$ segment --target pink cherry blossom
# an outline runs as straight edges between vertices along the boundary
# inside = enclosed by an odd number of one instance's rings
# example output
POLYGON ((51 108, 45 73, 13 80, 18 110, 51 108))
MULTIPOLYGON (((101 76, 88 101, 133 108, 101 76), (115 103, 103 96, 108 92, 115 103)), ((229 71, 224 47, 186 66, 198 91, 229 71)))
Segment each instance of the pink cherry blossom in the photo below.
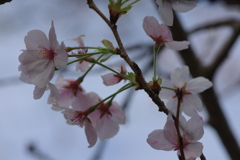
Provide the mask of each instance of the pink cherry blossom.
MULTIPOLYGON (((185 157, 185 159, 189 160, 190 159, 194 159, 201 156, 203 147, 202 143, 198 142, 197 141, 202 138, 203 134, 204 134, 202 117, 201 117, 195 112, 194 116, 192 116, 187 122, 183 116, 181 116, 180 124, 180 128, 181 136, 183 140, 183 149, 185 157)), ((174 122, 174 121, 171 116, 171 114, 169 114, 168 119, 164 127, 164 129, 161 129, 155 130, 148 135, 148 137, 147 141, 150 146, 155 149, 160 150, 170 151, 173 150, 178 150, 178 155, 180 155, 180 151, 179 149, 180 145, 178 140, 176 128, 174 122)))
POLYGON ((94 123, 95 121, 94 125, 97 131, 98 136, 102 141, 106 139, 108 139, 114 136, 118 133, 119 129, 119 124, 125 124, 126 118, 124 111, 120 108, 116 102, 113 102, 110 107, 108 103, 104 104, 104 103, 99 106, 93 113, 89 115, 90 118, 94 123))
POLYGON ((174 50, 180 50, 187 49, 189 44, 191 44, 187 41, 183 41, 179 42, 177 41, 173 41, 171 32, 165 24, 159 24, 156 18, 155 18, 151 16, 148 16, 144 18, 143 23, 143 27, 148 36, 149 36, 156 42, 156 46, 159 46, 163 44, 167 47, 174 50))
MULTIPOLYGON (((116 84, 123 80, 124 78, 120 76, 115 73, 109 73, 107 74, 106 74, 102 76, 103 82, 106 86, 108 86, 116 84)), ((124 64, 120 64, 122 65, 116 68, 116 69, 120 74, 125 75, 126 75, 127 72, 124 64)))
POLYGON ((65 107, 69 107, 73 102, 76 98, 77 94, 81 94, 85 93, 84 89, 81 87, 79 82, 77 81, 79 80, 66 79, 61 75, 57 78, 56 82, 55 86, 56 86, 59 93, 59 96, 57 100, 54 95, 50 94, 48 101, 49 104, 56 103, 60 106, 65 107))
POLYGON ((44 32, 37 30, 32 30, 27 33, 27 35, 24 40, 26 45, 26 50, 23 50, 23 53, 19 56, 19 60, 21 64, 20 67, 23 74, 31 77, 31 81, 28 83, 33 84, 40 90, 45 90, 46 87, 52 78, 54 74, 55 68, 60 69, 66 66, 68 58, 67 52, 65 50, 65 46, 63 42, 59 45, 58 40, 57 42, 54 26, 52 21, 52 25, 51 28, 49 32, 49 41, 44 32))
MULTIPOLYGON (((186 114, 190 116, 193 114, 194 110, 202 111, 202 103, 198 96, 194 94, 199 93, 211 87, 212 86, 212 82, 211 82, 207 79, 203 77, 199 77, 189 80, 189 69, 187 66, 183 66, 185 67, 175 69, 171 74, 171 82, 167 81, 163 81, 162 85, 161 86, 170 88, 174 88, 182 91, 183 95, 183 98, 182 98, 180 110, 184 112, 186 114)), ((167 107, 175 114, 176 112, 178 99, 175 92, 171 90, 165 89, 163 88, 160 93, 159 96, 164 99, 170 99, 167 103, 167 107)))
POLYGON ((187 12, 191 10, 195 7, 198 0, 156 0, 156 2, 159 6, 159 10, 162 21, 167 25, 172 26, 173 24, 173 13, 172 9, 179 12, 187 12))
MULTIPOLYGON (((76 66, 76 70, 79 70, 83 72, 86 72, 89 68, 92 63, 89 62, 89 59, 90 61, 93 57, 93 59, 97 59, 97 56, 95 55, 88 57, 78 62, 76 66)), ((78 43, 79 47, 85 47, 82 37, 86 36, 84 35, 82 35, 77 38, 71 39, 69 40, 76 41, 78 43)), ((86 49, 80 49, 76 52, 78 53, 72 53, 75 54, 85 54, 89 51, 86 49)), ((80 58, 82 57, 78 57, 76 58, 80 58)))
MULTIPOLYGON (((50 89, 50 93, 52 98, 57 99, 59 95, 56 86, 50 83, 48 83, 45 87, 41 88, 38 88, 36 85, 34 90, 33 93, 34 97, 32 98, 36 99, 40 99, 44 93, 47 89, 50 89)), ((32 79, 36 76, 27 75, 22 72, 21 73, 20 77, 19 79, 23 82, 30 84, 32 84, 32 79)), ((21 64, 19 67, 19 71, 21 71, 21 64)))
POLYGON ((89 144, 89 148, 94 146, 96 144, 97 138, 97 133, 92 123, 93 123, 91 119, 90 120, 89 115, 91 112, 90 107, 98 103, 99 101, 99 97, 97 94, 90 92, 92 93, 89 93, 77 94, 77 98, 73 101, 72 106, 72 108, 67 108, 59 106, 54 106, 55 110, 57 110, 56 108, 60 109, 58 110, 63 110, 62 112, 67 121, 68 124, 73 125, 77 125, 81 127, 84 127, 85 125, 85 133, 89 144))

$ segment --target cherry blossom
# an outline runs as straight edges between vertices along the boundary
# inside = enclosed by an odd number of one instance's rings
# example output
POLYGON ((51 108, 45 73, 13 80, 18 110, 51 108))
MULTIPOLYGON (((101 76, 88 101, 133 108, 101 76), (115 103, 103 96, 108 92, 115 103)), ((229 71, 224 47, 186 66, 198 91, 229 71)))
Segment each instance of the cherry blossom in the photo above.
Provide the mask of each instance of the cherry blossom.
MULTIPOLYGON (((120 76, 115 73, 107 73, 109 74, 104 74, 106 75, 101 76, 103 80, 103 83, 107 86, 113 85, 118 83, 124 79, 124 78, 120 76)), ((120 64, 122 65, 116 68, 116 69, 120 74, 125 75, 126 75, 127 72, 124 64, 120 64)))
MULTIPOLYGON (((198 142, 197 141, 202 138, 203 134, 204 134, 202 117, 200 116, 195 112, 194 116, 192 116, 187 122, 186 120, 182 115, 181 117, 180 124, 180 128, 181 136, 183 140, 183 149, 185 157, 185 159, 189 160, 190 159, 194 159, 201 156, 203 147, 202 143, 198 142)), ((180 144, 178 140, 176 128, 171 114, 169 114, 168 119, 164 127, 164 129, 161 129, 155 130, 148 135, 147 143, 153 148, 159 150, 171 151, 172 150, 178 150, 178 155, 180 155, 180 144)))
MULTIPOLYGON (((23 74, 31 77, 31 79, 30 84, 34 84, 38 89, 42 91, 45 90, 47 85, 53 77, 55 69, 60 69, 66 66, 68 58, 67 52, 65 50, 65 46, 63 42, 59 45, 58 40, 57 42, 53 21, 49 33, 49 40, 43 32, 39 30, 32 30, 28 32, 26 37, 24 39, 26 46, 26 50, 21 50, 24 52, 19 56, 19 60, 21 64, 20 67, 23 74)), ((42 96, 38 96, 39 99, 42 96)))
POLYGON ((55 108, 59 108, 59 110, 63 110, 62 112, 67 121, 68 124, 73 125, 77 125, 81 127, 84 127, 85 125, 85 133, 89 144, 89 148, 94 146, 96 144, 97 138, 97 133, 92 123, 93 123, 91 119, 90 119, 88 115, 91 113, 90 107, 98 103, 99 101, 99 96, 96 94, 92 92, 91 93, 77 94, 77 98, 73 101, 72 106, 72 108, 67 108, 59 106, 55 106, 55 108))
MULTIPOLYGON (((199 93, 211 87, 212 86, 212 82, 211 82, 207 79, 203 77, 199 77, 189 80, 189 70, 188 66, 185 66, 181 68, 176 68, 171 74, 171 82, 167 81, 163 81, 163 82, 161 86, 170 88, 174 88, 179 90, 182 91, 183 96, 180 109, 182 111, 186 114, 190 116, 193 114, 194 110, 202 111, 202 103, 199 97, 194 94, 199 93)), ((163 88, 160 93, 159 95, 161 98, 168 99, 167 106, 172 112, 172 113, 176 113, 178 99, 175 91, 166 89, 163 88)))
MULTIPOLYGON (((85 59, 79 61, 76 66, 76 70, 79 70, 83 72, 86 72, 89 68, 92 63, 89 62, 89 59, 90 61, 93 57, 93 59, 97 59, 97 57, 98 56, 94 55, 93 56, 85 58, 85 59)), ((76 41, 79 45, 79 47, 85 47, 82 37, 86 36, 84 35, 82 35, 77 38, 71 39, 69 40, 76 41)), ((76 52, 78 53, 72 53, 75 54, 85 54, 89 51, 86 49, 80 49, 76 52)), ((76 58, 80 58, 82 57, 78 57, 76 58)))
POLYGON ((187 12, 191 10, 195 7, 198 0, 156 0, 156 2, 159 6, 159 10, 162 21, 167 25, 172 26, 173 24, 173 13, 172 9, 179 12, 187 12))
POLYGON ((119 129, 119 124, 125 124, 126 118, 124 111, 122 110, 116 102, 113 102, 110 107, 108 103, 103 103, 91 114, 89 116, 92 121, 95 122, 94 125, 97 131, 98 136, 102 141, 106 139, 108 139, 114 136, 118 133, 119 129))
MULTIPOLYGON (((40 99, 46 90, 46 89, 50 89, 50 93, 52 98, 57 99, 58 99, 59 93, 58 95, 58 91, 56 87, 56 86, 50 83, 48 83, 45 87, 41 88, 38 88, 36 85, 34 90, 33 93, 34 97, 32 98, 36 99, 40 99)), ((32 80, 34 77, 34 76, 23 74, 25 73, 21 72, 20 77, 19 79, 23 82, 30 84, 32 84, 32 80)), ((19 67, 19 71, 21 71, 21 64, 19 67)))
POLYGON ((148 16, 144 18, 143 23, 143 27, 148 36, 150 36, 156 43, 156 47, 157 47, 164 44, 167 47, 174 50, 180 50, 187 49, 189 44, 191 44, 187 41, 183 41, 179 42, 177 41, 173 41, 172 35, 170 31, 166 25, 164 24, 159 24, 156 18, 155 18, 151 16, 148 16))
POLYGON ((55 86, 56 86, 59 93, 59 96, 57 100, 54 95, 50 94, 48 101, 49 104, 56 103, 60 106, 69 107, 73 102, 76 98, 77 94, 81 94, 85 93, 84 89, 81 87, 79 82, 77 81, 79 80, 66 79, 61 75, 57 78, 56 82, 55 86))

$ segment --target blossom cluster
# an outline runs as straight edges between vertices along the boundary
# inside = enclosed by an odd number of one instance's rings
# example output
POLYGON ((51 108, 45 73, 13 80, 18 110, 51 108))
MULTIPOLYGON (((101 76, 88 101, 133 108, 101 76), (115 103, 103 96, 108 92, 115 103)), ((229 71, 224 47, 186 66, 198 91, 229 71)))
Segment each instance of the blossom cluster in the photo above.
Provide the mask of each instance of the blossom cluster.
MULTIPOLYGON (((126 120, 125 114, 121 107, 113 99, 120 93, 134 86, 135 90, 142 89, 137 77, 133 72, 127 72, 124 62, 120 66, 110 67, 107 66, 103 63, 108 60, 114 55, 119 55, 120 49, 114 47, 110 41, 106 40, 102 40, 104 47, 86 47, 82 39, 84 35, 69 40, 79 43, 77 47, 65 47, 64 42, 58 43, 53 21, 49 33, 49 39, 41 30, 33 30, 29 31, 24 39, 26 46, 19 57, 20 64, 19 69, 21 72, 20 80, 24 82, 35 86, 33 94, 35 99, 41 98, 45 91, 50 89, 50 94, 47 103, 52 105, 52 109, 56 111, 61 111, 66 120, 67 124, 81 126, 79 127, 84 128, 89 147, 93 147, 96 143, 98 138, 103 141, 112 137, 118 133, 120 124, 125 124, 126 120), (87 75, 95 65, 103 67, 111 72, 101 76, 104 85, 111 86, 123 81, 128 83, 118 90, 118 91, 103 99, 96 92, 88 92, 83 88, 82 83, 87 75), (61 75, 58 76, 55 84, 51 83, 55 71, 63 68, 73 63, 76 63, 76 71, 80 71, 84 73, 78 79, 66 79, 61 75), (72 62, 69 57, 76 57, 72 62), (90 49, 94 49, 94 52, 89 52, 90 49)), ((203 118, 198 114, 202 109, 202 103, 200 99, 196 94, 204 91, 213 85, 208 79, 201 77, 190 79, 189 67, 185 66, 175 69, 171 74, 171 81, 162 81, 161 77, 157 77, 156 68, 156 58, 159 51, 160 47, 164 46, 171 49, 179 51, 188 48, 190 43, 187 41, 174 41, 171 32, 167 26, 173 24, 173 9, 180 12, 185 12, 193 9, 196 5, 197 0, 157 0, 161 17, 165 24, 159 24, 156 18, 150 16, 146 16, 143 21, 143 28, 147 35, 155 42, 154 46, 153 69, 154 71, 152 80, 146 84, 152 89, 155 94, 159 94, 159 98, 168 99, 166 105, 169 111, 164 129, 159 129, 155 130, 148 135, 147 142, 154 149, 167 151, 172 150, 178 150, 178 156, 187 160, 191 160, 201 156, 203 148, 202 143, 198 142, 203 137, 203 118), (184 114, 191 118, 187 121, 184 114)), ((109 23, 115 24, 120 16, 127 13, 131 9, 131 5, 137 2, 137 0, 126 7, 121 7, 125 3, 120 0, 116 2, 111 0, 109 5, 110 17, 109 23)))

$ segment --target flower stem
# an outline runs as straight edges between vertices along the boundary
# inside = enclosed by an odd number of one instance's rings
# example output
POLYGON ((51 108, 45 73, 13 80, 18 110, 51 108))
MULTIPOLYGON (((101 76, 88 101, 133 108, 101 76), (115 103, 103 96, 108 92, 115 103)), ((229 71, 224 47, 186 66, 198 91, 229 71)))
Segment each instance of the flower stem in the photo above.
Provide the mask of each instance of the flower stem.
POLYGON ((68 57, 79 57, 86 56, 90 56, 98 54, 102 54, 102 52, 93 52, 95 53, 90 53, 80 54, 76 54, 68 55, 68 57))
POLYGON ((154 52, 153 65, 153 71, 154 73, 153 80, 156 80, 157 78, 157 62, 156 64, 157 60, 157 55, 160 49, 161 45, 159 46, 154 46, 154 52))
POLYGON ((102 100, 100 102, 93 106, 89 109, 90 111, 90 113, 94 111, 98 106, 107 100, 111 98, 112 98, 111 101, 112 101, 115 96, 123 91, 128 89, 134 86, 134 84, 130 83, 127 84, 121 88, 116 92, 114 93, 102 100))
POLYGON ((93 62, 111 71, 115 73, 123 78, 128 80, 128 77, 125 76, 116 71, 109 67, 97 61, 95 62, 93 62))
POLYGON ((174 91, 175 93, 177 90, 178 89, 168 88, 170 87, 159 86, 162 88, 174 91))
POLYGON ((86 58, 91 57, 91 55, 86 55, 88 56, 84 56, 80 58, 67 63, 67 65, 69 65, 73 63, 77 62, 86 58))
MULTIPOLYGON (((90 71, 94 66, 95 64, 94 62, 89 69, 84 73, 84 75, 78 78, 78 81, 83 81, 85 77, 90 71)), ((96 61, 96 62, 101 59, 104 54, 103 54, 100 56, 99 57, 96 61)))

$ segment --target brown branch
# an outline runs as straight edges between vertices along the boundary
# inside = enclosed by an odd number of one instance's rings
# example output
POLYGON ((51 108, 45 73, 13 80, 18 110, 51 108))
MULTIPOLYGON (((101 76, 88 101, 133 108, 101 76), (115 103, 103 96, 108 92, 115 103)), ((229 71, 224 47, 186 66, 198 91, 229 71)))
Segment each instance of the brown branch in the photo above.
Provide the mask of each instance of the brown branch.
POLYGON ((196 32, 199 31, 207 29, 219 27, 224 26, 232 26, 236 24, 237 23, 239 23, 238 20, 234 19, 227 19, 225 20, 217 21, 205 24, 197 27, 188 32, 188 34, 191 34, 196 32))
POLYGON ((178 140, 180 153, 181 156, 178 157, 182 160, 185 160, 184 147, 183 140, 180 133, 179 121, 180 111, 180 106, 182 99, 183 95, 182 90, 177 89, 176 95, 177 95, 178 100, 177 107, 176 118, 174 122, 176 128, 178 140))
POLYGON ((149 96, 155 104, 159 107, 159 111, 164 112, 166 115, 169 112, 164 103, 159 97, 159 96, 154 93, 147 84, 138 65, 130 59, 127 53, 126 52, 124 47, 122 43, 119 35, 117 29, 117 25, 111 23, 105 16, 98 8, 94 3, 93 0, 87 0, 87 4, 90 6, 88 7, 92 9, 96 12, 97 12, 100 17, 105 21, 112 31, 118 44, 120 50, 119 54, 128 64, 134 72, 136 74, 136 78, 140 86, 149 96))
POLYGON ((200 157, 201 160, 206 160, 206 159, 203 153, 202 153, 200 157))
MULTIPOLYGON (((202 99, 209 114, 210 120, 209 119, 209 124, 216 130, 225 148, 230 156, 232 160, 239 160, 240 158, 240 152, 239 147, 235 138, 231 130, 223 112, 217 98, 213 88, 211 88, 201 93, 201 95, 202 99)), ((192 49, 190 47, 190 49, 180 52, 180 54, 185 62, 186 64, 190 66, 190 71, 193 77, 197 77, 203 75, 205 75, 206 71, 206 68, 204 68, 200 65, 198 60, 196 58, 194 53, 192 49), (196 63, 196 65, 193 64, 196 63)), ((176 40, 180 40, 187 39, 187 35, 186 33, 183 29, 179 21, 177 16, 175 14, 174 19, 174 23, 172 28, 171 26, 173 33, 173 39, 176 40)), ((211 79, 209 80, 213 80, 209 77, 205 77, 211 79)))
POLYGON ((212 77, 215 73, 216 70, 219 66, 224 61, 228 55, 230 50, 235 43, 240 34, 240 22, 238 21, 234 21, 231 26, 233 30, 233 32, 231 36, 223 46, 219 49, 219 53, 217 55, 219 56, 217 56, 215 61, 209 66, 208 66, 206 70, 207 70, 207 74, 205 76, 212 80, 213 77, 212 77))

